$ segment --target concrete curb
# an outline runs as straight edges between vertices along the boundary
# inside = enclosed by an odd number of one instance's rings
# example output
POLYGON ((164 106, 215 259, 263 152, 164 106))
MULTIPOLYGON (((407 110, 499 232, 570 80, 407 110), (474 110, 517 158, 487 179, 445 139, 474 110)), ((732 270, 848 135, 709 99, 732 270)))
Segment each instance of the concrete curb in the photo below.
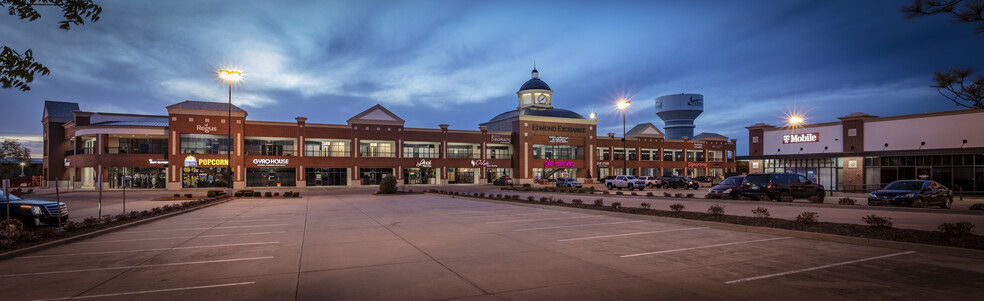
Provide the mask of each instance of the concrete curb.
MULTIPOLYGON (((687 219, 645 215, 581 208, 568 207, 497 200, 458 195, 449 197, 467 199, 501 204, 505 204, 582 213, 590 213, 630 219, 655 221, 693 226, 698 226, 737 231, 771 235, 781 236, 865 246, 874 247, 907 250, 968 258, 984 259, 984 250, 980 250, 893 241, 821 233, 807 232, 784 229, 749 226, 735 224, 687 219)), ((444 194, 426 193, 432 195, 449 196, 444 194)))
MULTIPOLYGON (((649 199, 666 200, 675 200, 696 201, 710 203, 762 204, 765 203, 770 205, 781 206, 804 207, 836 208, 858 210, 872 210, 902 212, 919 212, 949 214, 972 215, 984 215, 984 210, 935 209, 881 206, 849 205, 841 205, 834 203, 823 203, 819 204, 813 203, 768 202, 743 200, 721 199, 691 198, 680 198, 659 196, 649 197, 642 195, 637 196, 608 194, 608 195, 601 194, 553 192, 530 191, 499 190, 503 192, 518 193, 530 193, 553 194, 570 195, 574 196, 581 195, 593 196, 609 198, 623 198, 645 200, 649 199)), ((867 202, 867 199, 859 199, 859 203, 862 201, 867 202)))
POLYGON ((46 249, 63 245, 85 239, 93 238, 100 235, 135 226, 165 218, 217 205, 225 203, 237 199, 234 197, 228 199, 197 207, 191 208, 154 217, 140 220, 104 229, 68 237, 62 239, 11 251, 0 254, 0 260, 4 260, 17 257, 22 255, 39 251, 46 249))

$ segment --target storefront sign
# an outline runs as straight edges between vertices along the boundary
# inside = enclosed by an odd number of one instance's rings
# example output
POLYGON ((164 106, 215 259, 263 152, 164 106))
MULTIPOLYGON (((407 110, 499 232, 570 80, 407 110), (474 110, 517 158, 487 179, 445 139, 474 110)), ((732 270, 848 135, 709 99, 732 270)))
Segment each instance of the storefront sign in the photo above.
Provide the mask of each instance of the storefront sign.
POLYGON ((568 143, 569 141, 569 137, 555 136, 549 136, 549 142, 552 143, 568 143))
POLYGON ((213 126, 209 126, 207 123, 204 125, 196 125, 196 130, 206 133, 209 133, 218 131, 217 127, 213 126))
POLYGON ((575 162, 573 161, 560 161, 548 160, 544 162, 544 168, 575 168, 575 162))
POLYGON ((548 126, 546 125, 542 125, 532 124, 533 131, 547 131, 556 132, 579 133, 586 133, 588 128, 580 127, 570 127, 555 125, 548 126))
POLYGON ((471 165, 474 166, 484 166, 488 167, 490 165, 488 160, 471 160, 471 165))
POLYGON ((814 133, 809 133, 786 135, 782 135, 783 144, 802 143, 811 143, 819 141, 819 132, 812 132, 814 133))
POLYGON ((187 156, 184 161, 184 167, 197 167, 198 163, 196 158, 193 156, 187 156))
POLYGON ((162 160, 148 159, 148 163, 151 164, 164 165, 168 164, 168 160, 162 160))
POLYGON ((609 166, 609 162, 598 162, 596 163, 597 167, 607 167, 609 166))
POLYGON ((703 148, 703 144, 701 143, 695 143, 694 146, 695 149, 701 149, 703 148))
POLYGON ((68 167, 71 166, 71 161, 70 163, 69 159, 65 158, 67 159, 64 159, 64 166, 68 167))
POLYGON ((707 163, 701 162, 688 162, 688 167, 707 167, 707 163))
POLYGON ((287 166, 289 163, 289 159, 253 159, 252 162, 257 166, 265 166, 280 167, 287 166))
POLYGON ((198 159, 197 165, 198 167, 217 166, 228 166, 229 164, 229 160, 227 159, 198 159))
POLYGON ((415 166, 418 167, 432 167, 432 161, 424 159, 423 159, 418 162, 417 162, 415 166))
POLYGON ((511 143, 511 137, 509 136, 492 135, 490 139, 491 142, 498 142, 507 143, 511 143))

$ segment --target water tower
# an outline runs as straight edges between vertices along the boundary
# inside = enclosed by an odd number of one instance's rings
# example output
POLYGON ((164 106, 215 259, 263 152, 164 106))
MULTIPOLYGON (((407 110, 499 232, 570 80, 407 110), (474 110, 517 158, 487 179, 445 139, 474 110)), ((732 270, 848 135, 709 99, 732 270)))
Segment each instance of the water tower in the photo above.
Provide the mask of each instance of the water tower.
POLYGON ((694 138, 694 121, 703 111, 703 95, 699 94, 682 94, 667 95, 656 98, 656 114, 663 120, 665 125, 664 130, 666 139, 683 139, 683 137, 694 138))

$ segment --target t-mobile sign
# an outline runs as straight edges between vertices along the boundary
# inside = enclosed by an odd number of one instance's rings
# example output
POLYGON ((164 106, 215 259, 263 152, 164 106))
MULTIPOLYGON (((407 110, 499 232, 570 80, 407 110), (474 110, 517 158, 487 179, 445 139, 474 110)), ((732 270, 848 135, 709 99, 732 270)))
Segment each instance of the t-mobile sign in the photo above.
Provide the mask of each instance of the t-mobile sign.
POLYGON ((782 135, 783 144, 802 143, 810 143, 819 141, 819 132, 815 132, 811 133, 796 134, 786 135, 782 135))

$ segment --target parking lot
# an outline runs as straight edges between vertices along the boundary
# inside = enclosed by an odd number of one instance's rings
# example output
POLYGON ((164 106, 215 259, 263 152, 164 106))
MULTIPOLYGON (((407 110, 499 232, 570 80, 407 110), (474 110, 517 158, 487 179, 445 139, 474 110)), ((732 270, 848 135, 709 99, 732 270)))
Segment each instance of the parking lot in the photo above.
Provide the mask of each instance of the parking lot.
POLYGON ((817 241, 553 209, 547 209, 431 195, 379 196, 341 192, 295 199, 241 199, 86 240, 0 262, 0 284, 4 300, 84 299, 203 300, 604 300, 784 299, 811 300, 847 299, 901 299, 908 300, 975 299, 984 283, 984 262, 978 259, 817 241))

